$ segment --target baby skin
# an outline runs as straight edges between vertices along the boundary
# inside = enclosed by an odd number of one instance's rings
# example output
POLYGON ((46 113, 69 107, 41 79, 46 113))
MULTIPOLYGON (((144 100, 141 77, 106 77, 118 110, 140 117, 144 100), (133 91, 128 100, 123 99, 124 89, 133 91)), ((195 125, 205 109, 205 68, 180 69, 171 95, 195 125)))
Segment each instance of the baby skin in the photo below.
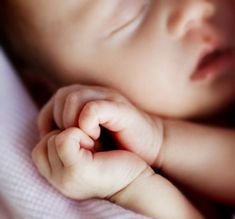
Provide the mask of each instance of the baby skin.
POLYGON ((41 135, 41 140, 32 153, 33 160, 41 174, 56 188, 62 193, 68 197, 78 200, 82 200, 90 198, 105 198, 124 207, 154 218, 204 218, 199 212, 176 187, 165 178, 160 175, 155 173, 150 166, 157 168, 161 167, 161 155, 164 136, 163 137, 164 129, 161 119, 153 117, 139 110, 123 96, 115 91, 107 88, 92 86, 74 85, 60 89, 43 109, 40 114, 38 122, 41 135), (97 147, 97 143, 101 133, 100 125, 109 130, 118 144, 120 150, 104 151, 97 147), (53 122, 55 122, 58 130, 54 130, 53 122), (171 211, 168 210, 170 205, 171 211))

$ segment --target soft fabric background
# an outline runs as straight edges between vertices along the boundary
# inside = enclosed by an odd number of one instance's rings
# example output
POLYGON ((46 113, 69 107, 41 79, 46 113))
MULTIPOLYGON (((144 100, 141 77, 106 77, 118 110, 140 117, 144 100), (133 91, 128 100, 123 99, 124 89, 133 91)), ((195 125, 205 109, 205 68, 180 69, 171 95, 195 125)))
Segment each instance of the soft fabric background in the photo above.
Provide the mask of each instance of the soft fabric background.
POLYGON ((22 85, 19 79, 3 54, 2 50, 0 50, 0 219, 78 219, 121 219, 144 219, 144 217, 123 209, 115 205, 103 200, 91 200, 82 202, 78 202, 67 199, 60 194, 51 187, 47 183, 44 179, 40 177, 31 160, 31 151, 38 139, 38 135, 36 125, 36 119, 38 111, 35 105, 22 85))

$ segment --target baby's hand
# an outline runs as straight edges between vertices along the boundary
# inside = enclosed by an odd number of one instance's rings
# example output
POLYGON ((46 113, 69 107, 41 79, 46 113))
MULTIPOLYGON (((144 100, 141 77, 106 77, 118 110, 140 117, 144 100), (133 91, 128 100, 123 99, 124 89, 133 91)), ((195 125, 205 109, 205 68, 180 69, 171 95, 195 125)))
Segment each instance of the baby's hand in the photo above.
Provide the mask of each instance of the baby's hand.
POLYGON ((101 130, 99 126, 102 126, 109 130, 119 146, 124 149, 135 153, 142 157, 147 163, 151 165, 156 162, 163 139, 163 127, 161 119, 154 119, 149 115, 139 110, 124 97, 115 91, 107 88, 92 86, 74 85, 59 89, 55 95, 42 110, 39 117, 39 128, 43 136, 54 128, 52 126, 53 120, 60 129, 65 129, 71 127, 78 127, 95 141, 99 138, 101 130))
POLYGON ((32 153, 33 160, 41 174, 56 188, 61 192, 68 197, 79 200, 82 200, 90 198, 111 198, 113 195, 127 187, 136 179, 144 175, 151 175, 153 172, 143 160, 131 152, 118 150, 114 151, 92 153, 90 149, 94 146, 94 141, 82 131, 77 128, 69 128, 64 131, 54 131, 45 136, 35 148, 32 153))

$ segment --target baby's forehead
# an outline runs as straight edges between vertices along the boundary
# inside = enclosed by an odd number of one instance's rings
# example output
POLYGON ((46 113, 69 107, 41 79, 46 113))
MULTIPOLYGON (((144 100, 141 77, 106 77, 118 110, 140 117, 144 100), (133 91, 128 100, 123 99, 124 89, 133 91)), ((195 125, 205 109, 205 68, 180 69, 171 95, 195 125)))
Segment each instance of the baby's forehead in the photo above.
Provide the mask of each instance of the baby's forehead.
POLYGON ((43 0, 37 0, 39 1, 31 0, 0 0, 1 1, 6 1, 8 6, 10 6, 12 10, 17 10, 30 13, 31 12, 35 13, 39 13, 43 15, 46 15, 50 10, 50 13, 64 12, 70 10, 70 11, 73 9, 77 9, 81 7, 85 4, 88 4, 91 0, 43 0))
MULTIPOLYGON (((83 17, 83 16, 87 17, 91 14, 103 14, 114 7, 118 4, 121 4, 120 1, 100 0, 43 0, 37 0, 39 1, 31 0, 0 0, 1 1, 6 1, 8 6, 11 10, 21 12, 23 15, 32 16, 29 18, 38 17, 42 18, 56 16, 57 18, 62 17, 77 15, 79 17, 83 17)), ((136 0, 130 0, 134 2, 136 0)), ((124 2, 126 1, 121 1, 124 2)))
POLYGON ((15 0, 0 0, 0 6, 2 7, 4 19, 7 23, 11 23, 11 25, 16 26, 20 26, 24 25, 25 28, 30 29, 41 29, 44 27, 46 27, 54 21, 57 20, 59 21, 66 18, 71 12, 75 6, 80 4, 80 2, 84 2, 84 0, 77 0, 79 1, 71 0, 15 0))
POLYGON ((108 1, 106 0, 48 0, 37 0, 39 1, 31 0, 6 0, 9 1, 8 7, 9 11, 16 15, 21 19, 24 20, 25 24, 30 28, 36 28, 36 29, 40 28, 49 27, 53 26, 59 28, 59 26, 64 26, 65 22, 68 25, 76 20, 76 22, 83 20, 83 16, 87 19, 91 20, 92 18, 88 16, 90 11, 94 9, 94 4, 101 2, 108 1))
MULTIPOLYGON (((100 20, 102 20, 105 14, 108 14, 115 6, 120 1, 100 0, 43 0, 6 0, 7 2, 8 14, 14 14, 17 20, 21 19, 27 28, 39 31, 52 28, 51 27, 59 29, 66 26, 69 27, 73 27, 75 23, 77 28, 82 26, 91 28, 98 25, 100 20)), ((11 20, 15 20, 14 18, 10 18, 11 20)))

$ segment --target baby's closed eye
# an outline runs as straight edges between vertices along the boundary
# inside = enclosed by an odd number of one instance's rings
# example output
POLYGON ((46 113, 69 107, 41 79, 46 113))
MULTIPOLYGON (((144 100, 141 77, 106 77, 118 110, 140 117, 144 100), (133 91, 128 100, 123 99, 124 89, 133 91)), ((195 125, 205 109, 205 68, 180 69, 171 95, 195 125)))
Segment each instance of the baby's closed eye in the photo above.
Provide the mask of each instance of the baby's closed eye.
POLYGON ((108 37, 112 37, 119 33, 123 33, 125 35, 134 31, 140 26, 145 17, 147 13, 146 13, 149 6, 150 5, 145 2, 146 3, 135 3, 137 2, 130 4, 131 11, 128 6, 127 8, 126 5, 124 10, 120 9, 122 10, 117 9, 114 14, 114 19, 112 19, 112 23, 108 29, 108 37))

